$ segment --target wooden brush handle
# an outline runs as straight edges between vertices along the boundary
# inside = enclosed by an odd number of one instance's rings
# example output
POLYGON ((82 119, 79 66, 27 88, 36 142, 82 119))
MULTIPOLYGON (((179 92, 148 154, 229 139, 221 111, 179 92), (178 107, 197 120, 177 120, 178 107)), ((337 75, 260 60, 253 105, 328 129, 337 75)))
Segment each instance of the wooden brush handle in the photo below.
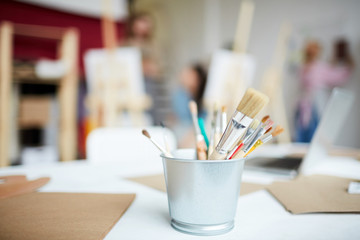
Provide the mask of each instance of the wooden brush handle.
POLYGON ((245 155, 246 153, 243 151, 242 150, 238 151, 238 153, 231 159, 242 159, 245 155))
POLYGON ((207 160, 207 154, 206 150, 207 150, 205 141, 200 141, 198 142, 197 143, 197 159, 202 160, 207 160))
POLYGON ((219 154, 216 150, 215 148, 214 150, 211 154, 209 158, 209 160, 224 160, 226 157, 226 155, 219 154))

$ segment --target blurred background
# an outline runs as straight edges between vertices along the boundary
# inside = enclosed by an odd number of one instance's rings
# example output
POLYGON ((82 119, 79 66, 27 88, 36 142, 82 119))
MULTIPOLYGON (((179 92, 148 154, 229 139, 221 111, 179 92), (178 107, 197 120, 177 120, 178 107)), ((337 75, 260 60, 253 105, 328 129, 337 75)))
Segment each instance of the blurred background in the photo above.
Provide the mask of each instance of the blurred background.
MULTIPOLYGON (((360 21, 360 0, 302 0, 251 0, 181 0, 32 0, 10 1, 2 0, 0 7, 0 166, 86 159, 86 139, 90 132, 99 127, 133 127, 163 125, 175 131, 179 147, 193 146, 194 137, 188 103, 191 98, 198 104, 199 114, 209 128, 214 104, 225 105, 231 114, 246 88, 253 87, 266 93, 271 98, 271 105, 263 112, 270 115, 285 128, 285 132, 277 141, 282 143, 295 142, 310 142, 332 89, 337 86, 346 89, 354 94, 356 103, 360 102, 360 30, 357 25, 360 21)), ((355 104, 338 138, 338 145, 354 148, 360 148, 360 108, 355 104)))

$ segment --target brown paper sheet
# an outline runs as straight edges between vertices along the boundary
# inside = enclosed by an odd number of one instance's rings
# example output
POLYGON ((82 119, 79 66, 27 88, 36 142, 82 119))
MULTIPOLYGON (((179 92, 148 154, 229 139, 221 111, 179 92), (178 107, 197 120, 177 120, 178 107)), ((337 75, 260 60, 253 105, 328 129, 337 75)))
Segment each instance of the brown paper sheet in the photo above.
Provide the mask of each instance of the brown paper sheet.
POLYGON ((13 196, 19 195, 36 191, 39 188, 48 183, 50 179, 49 177, 45 177, 30 181, 27 180, 25 175, 12 175, 10 176, 2 176, 1 175, 0 180, 4 181, 0 186, 0 199, 2 199, 13 196))
POLYGON ((350 182, 355 180, 337 177, 321 175, 313 175, 311 176, 302 176, 290 182, 274 182, 268 189, 270 193, 275 196, 286 209, 292 213, 296 214, 307 213, 351 213, 360 212, 360 195, 352 194, 347 194, 347 189, 350 182))
POLYGON ((130 180, 146 186, 156 189, 163 192, 166 192, 166 188, 165 179, 163 174, 156 174, 158 175, 140 176, 142 177, 127 178, 130 180))
POLYGON ((96 240, 103 239, 113 226, 117 222, 127 209, 135 198, 135 194, 103 194, 81 193, 29 193, 0 200, 0 240, 21 240, 25 239, 30 240, 96 240))
MULTIPOLYGON (((156 174, 158 175, 141 176, 143 177, 127 178, 130 180, 149 187, 165 192, 166 192, 166 186, 164 176, 163 174, 156 174)), ((241 187, 240 195, 244 195, 264 189, 265 189, 267 185, 264 185, 252 183, 242 182, 241 187)))
POLYGON ((257 183, 242 182, 241 185, 240 196, 248 194, 261 190, 265 189, 268 185, 257 184, 257 183))

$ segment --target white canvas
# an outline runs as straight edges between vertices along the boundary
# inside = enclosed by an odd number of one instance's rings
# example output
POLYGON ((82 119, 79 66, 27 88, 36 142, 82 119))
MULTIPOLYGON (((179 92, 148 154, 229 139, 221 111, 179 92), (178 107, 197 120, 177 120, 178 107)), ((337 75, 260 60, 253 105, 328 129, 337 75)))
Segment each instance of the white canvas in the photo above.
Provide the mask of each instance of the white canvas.
POLYGON ((209 70, 209 74, 204 95, 205 104, 209 107, 216 103, 221 105, 225 105, 233 111, 233 106, 239 102, 243 94, 248 87, 252 85, 254 77, 256 65, 255 60, 251 55, 236 53, 228 50, 220 49, 215 52, 212 58, 209 70))
MULTIPOLYGON (((134 95, 145 95, 145 89, 142 70, 141 53, 137 48, 131 47, 123 47, 116 50, 114 59, 116 67, 115 69, 116 73, 120 75, 119 77, 124 77, 127 82, 125 86, 129 88, 134 95)), ((88 91, 92 92, 95 86, 95 80, 98 74, 103 75, 99 79, 107 79, 106 76, 109 72, 108 66, 109 66, 108 62, 113 61, 109 59, 109 55, 107 51, 103 49, 94 49, 87 51, 84 58, 86 78, 88 86, 88 91)))

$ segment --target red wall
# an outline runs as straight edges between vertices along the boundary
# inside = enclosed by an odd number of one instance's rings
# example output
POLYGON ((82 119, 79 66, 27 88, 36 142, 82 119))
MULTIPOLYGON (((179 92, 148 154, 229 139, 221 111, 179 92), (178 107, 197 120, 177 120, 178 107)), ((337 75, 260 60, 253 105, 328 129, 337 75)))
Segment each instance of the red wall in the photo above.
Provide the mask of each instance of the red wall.
MULTIPOLYGON (((80 36, 79 66, 83 74, 83 56, 86 50, 92 48, 98 48, 103 47, 101 33, 101 24, 100 19, 82 16, 54 10, 33 5, 5 0, 0 0, 0 21, 6 20, 17 23, 63 27, 75 27, 79 30, 80 36)), ((56 52, 56 45, 55 41, 42 39, 17 36, 15 39, 14 54, 16 58, 27 59, 37 59, 40 57, 55 58, 56 52)), ((125 32, 125 23, 118 23, 117 26, 118 34, 118 38, 123 39, 125 32)))

